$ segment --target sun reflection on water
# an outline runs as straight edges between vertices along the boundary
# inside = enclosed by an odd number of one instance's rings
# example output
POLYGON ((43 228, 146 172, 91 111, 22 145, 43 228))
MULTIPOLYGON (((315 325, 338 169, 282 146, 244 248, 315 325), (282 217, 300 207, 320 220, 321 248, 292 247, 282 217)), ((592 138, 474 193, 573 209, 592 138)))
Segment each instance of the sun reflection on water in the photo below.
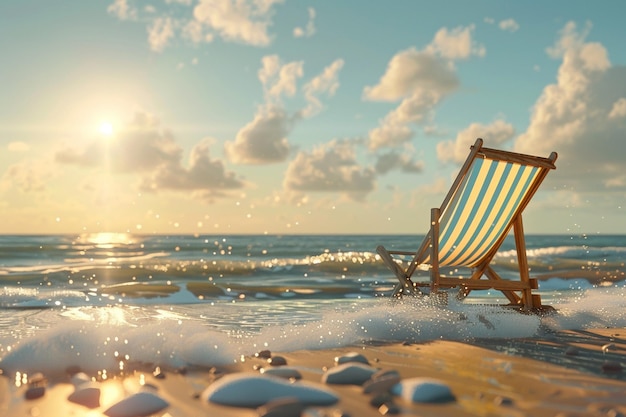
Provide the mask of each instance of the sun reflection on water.
POLYGON ((136 238, 132 235, 128 233, 104 232, 98 233, 81 234, 80 241, 84 243, 92 244, 99 248, 105 249, 109 249, 124 245, 130 245, 136 243, 136 238))

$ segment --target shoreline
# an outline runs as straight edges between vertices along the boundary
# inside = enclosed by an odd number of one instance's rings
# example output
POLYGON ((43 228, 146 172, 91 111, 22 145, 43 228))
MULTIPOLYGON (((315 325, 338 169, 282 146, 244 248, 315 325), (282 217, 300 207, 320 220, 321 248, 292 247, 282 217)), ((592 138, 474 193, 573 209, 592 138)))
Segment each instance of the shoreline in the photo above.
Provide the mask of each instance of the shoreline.
MULTIPOLYGON (((509 339, 477 339, 467 342, 439 340, 420 343, 377 343, 341 348, 287 352, 271 352, 272 358, 283 357, 287 364, 282 368, 298 372, 302 379, 294 384, 310 383, 336 394, 339 399, 335 404, 324 406, 309 406, 304 414, 283 414, 290 415, 330 416, 335 415, 370 416, 383 415, 379 409, 371 405, 374 395, 364 393, 362 385, 321 383, 325 374, 337 366, 334 359, 353 353, 362 354, 372 368, 397 372, 403 381, 415 378, 428 378, 447 385, 455 400, 441 403, 416 403, 397 396, 385 397, 400 415, 441 416, 526 416, 601 416, 626 414, 626 376, 622 369, 626 364, 626 328, 600 329, 559 331, 531 338, 509 339)), ((137 393, 150 393, 168 404, 148 416, 181 417, 202 415, 237 416, 262 416, 256 408, 219 405, 205 400, 205 391, 226 375, 243 373, 247 376, 259 376, 261 369, 275 368, 252 351, 233 364, 209 369, 185 369, 154 372, 156 365, 146 365, 145 369, 133 371, 124 376, 111 376, 106 379, 89 374, 89 386, 99 389, 98 407, 90 407, 69 401, 68 397, 77 390, 68 377, 60 380, 38 380, 44 394, 37 399, 25 399, 27 391, 36 385, 26 383, 18 387, 15 375, 1 375, 0 380, 0 414, 14 416, 100 416, 118 401, 137 393)))

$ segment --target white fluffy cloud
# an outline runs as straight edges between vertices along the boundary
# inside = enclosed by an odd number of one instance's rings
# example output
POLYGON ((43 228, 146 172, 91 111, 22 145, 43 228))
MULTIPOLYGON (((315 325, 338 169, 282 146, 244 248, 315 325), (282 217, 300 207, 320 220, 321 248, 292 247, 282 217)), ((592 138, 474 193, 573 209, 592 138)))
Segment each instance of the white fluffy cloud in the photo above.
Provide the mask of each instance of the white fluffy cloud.
POLYGON ((109 5, 107 9, 109 13, 114 15, 121 20, 132 20, 137 18, 137 9, 129 5, 127 0, 114 0, 114 2, 109 5))
POLYGON ((297 80, 303 76, 303 61, 293 61, 283 65, 278 55, 270 55, 262 58, 262 66, 257 73, 264 89, 267 102, 280 102, 281 96, 293 97, 297 91, 297 80))
POLYGON ((452 66, 447 61, 428 51, 419 51, 414 48, 410 48, 395 55, 390 61, 384 74, 375 86, 366 86, 364 90, 364 98, 369 100, 386 101, 397 101, 416 92, 437 92, 444 94, 453 90, 458 87, 458 80, 452 66))
POLYGON ((437 148, 438 159, 443 162, 463 162, 467 157, 471 145, 473 145, 477 138, 483 138, 485 142, 485 146, 498 148, 499 146, 513 138, 515 132, 512 125, 501 120, 497 120, 489 125, 485 125, 478 123, 473 123, 463 130, 458 133, 455 141, 447 141, 438 143, 437 148))
POLYGON ((440 29, 436 34, 431 44, 427 47, 426 51, 435 53, 447 59, 453 60, 466 59, 473 55, 482 56, 486 55, 486 50, 484 46, 476 43, 471 36, 475 28, 474 24, 466 27, 458 27, 451 30, 444 28, 440 29))
POLYGON ((499 22, 498 27, 502 30, 512 32, 516 32, 520 27, 518 23, 513 19, 509 18, 510 19, 506 19, 499 22))
POLYGON ((310 7, 308 11, 309 20, 304 28, 300 27, 294 28, 293 33, 294 37, 298 38, 303 37, 310 37, 314 35, 316 31, 315 22, 316 12, 314 8, 310 7))
POLYGON ((200 0, 194 9, 194 19, 215 32, 225 40, 243 43, 258 46, 268 46, 272 40, 268 30, 272 23, 271 18, 273 14, 273 6, 278 3, 282 3, 282 0, 200 0))
POLYGON ((148 40, 151 50, 158 52, 162 52, 169 42, 174 36, 174 21, 168 17, 163 18, 156 18, 148 29, 148 40))
POLYGON ((331 97, 333 96, 339 87, 339 83, 338 76, 344 64, 343 59, 337 59, 323 70, 320 74, 316 76, 303 86, 303 90, 305 98, 308 104, 301 112, 302 117, 311 117, 319 112, 323 107, 323 105, 319 98, 319 96, 324 94, 331 97))
POLYGON ((546 86, 533 109, 528 129, 516 139, 515 146, 516 151, 544 155, 556 150, 559 154, 558 167, 558 177, 569 185, 578 189, 597 189, 599 183, 608 188, 626 188, 626 164, 623 155, 626 130, 626 67, 611 65, 606 49, 600 44, 585 41, 590 31, 589 24, 579 33, 575 24, 571 22, 564 27, 556 44, 546 50, 551 56, 562 59, 556 83, 546 86))
POLYGON ((315 148, 310 152, 300 151, 289 165, 287 169, 284 181, 284 186, 287 191, 308 192, 339 192, 344 193, 354 199, 360 200, 375 188, 375 173, 372 168, 360 166, 357 161, 354 142, 334 140, 315 148))
POLYGON ((420 173, 423 171, 424 165, 422 161, 415 161, 407 154, 396 152, 389 152, 378 156, 378 158, 375 167, 376 173, 383 174, 396 170, 407 173, 420 173))
POLYGON ((260 108, 254 119, 245 126, 239 130, 234 141, 225 142, 225 152, 231 162, 242 164, 264 164, 284 161, 288 156, 290 149, 287 137, 292 128, 293 120, 284 110, 278 107, 270 106, 260 108))
POLYGON ((306 83, 302 89, 307 105, 302 109, 289 114, 282 104, 282 97, 294 97, 298 92, 297 82, 303 75, 303 62, 299 61, 283 64, 277 55, 270 55, 262 58, 261 67, 258 72, 258 77, 264 88, 266 102, 260 106, 253 120, 240 129, 233 141, 227 141, 224 146, 226 156, 231 162, 241 164, 267 164, 285 161, 289 155, 290 151, 288 136, 295 124, 304 117, 312 117, 324 107, 319 98, 323 93, 331 97, 339 87, 338 74, 343 65, 343 60, 339 59, 330 64, 319 74, 306 83))
POLYGON ((432 120, 432 112, 439 102, 458 88, 459 84, 454 65, 454 61, 468 58, 472 56, 485 56, 485 47, 477 44, 473 39, 474 25, 459 27, 450 30, 443 28, 436 33, 432 42, 422 50, 411 48, 397 53, 390 61, 385 72, 376 85, 364 87, 363 98, 370 100, 400 102, 399 106, 390 112, 380 121, 379 126, 369 131, 369 148, 375 150, 384 147, 397 147, 411 139, 414 135, 409 123, 420 123, 432 120))
POLYGON ((137 112, 131 122, 117 133, 115 137, 105 140, 98 138, 93 140, 83 149, 66 148, 56 153, 55 158, 57 163, 78 165, 87 168, 102 168, 113 174, 120 173, 137 173, 143 177, 141 188, 145 190, 156 191, 163 189, 186 191, 191 190, 210 192, 243 187, 243 183, 237 179, 233 173, 225 170, 221 161, 210 159, 208 152, 208 142, 202 142, 192 150, 188 168, 182 165, 182 150, 169 130, 160 128, 158 120, 147 113, 137 112))
POLYGON ((148 191, 152 191, 164 189, 173 190, 184 190, 209 192, 213 195, 217 194, 222 190, 226 190, 240 188, 245 184, 237 178, 234 173, 226 171, 222 162, 218 160, 211 160, 209 153, 209 141, 205 140, 194 147, 191 152, 189 160, 188 168, 183 167, 180 163, 172 163, 160 165, 150 178, 145 179, 142 185, 142 189, 148 191))

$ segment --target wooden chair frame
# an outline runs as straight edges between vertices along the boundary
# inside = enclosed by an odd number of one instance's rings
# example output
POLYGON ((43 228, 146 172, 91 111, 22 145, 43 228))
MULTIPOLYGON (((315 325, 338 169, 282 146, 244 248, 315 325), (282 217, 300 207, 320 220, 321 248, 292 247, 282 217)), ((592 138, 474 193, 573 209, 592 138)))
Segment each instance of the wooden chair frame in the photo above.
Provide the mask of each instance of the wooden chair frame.
POLYGON ((511 304, 524 310, 542 309, 540 295, 531 292, 538 288, 537 280, 530 278, 527 259, 522 217, 522 213, 550 170, 556 168, 554 164, 558 154, 554 152, 547 158, 522 154, 483 147, 483 140, 479 138, 471 148, 469 155, 440 207, 431 209, 431 222, 428 234, 416 252, 389 250, 382 246, 377 246, 377 251, 385 263, 399 280, 394 290, 394 296, 399 297, 405 294, 422 294, 420 287, 430 287, 430 294, 436 294, 442 289, 459 287, 461 297, 465 297, 473 290, 482 290, 493 289, 501 291, 511 304), (482 257, 478 264, 470 268, 472 272, 468 278, 458 278, 442 276, 440 272, 439 255, 440 217, 454 196, 471 167, 475 158, 483 158, 539 167, 539 172, 515 210, 514 214, 486 255, 482 257), (520 279, 516 281, 502 279, 490 265, 492 260, 510 232, 513 228, 520 279), (415 282, 411 279, 416 270, 426 260, 430 260, 430 282, 425 283, 415 282), (393 256, 400 257, 413 256, 406 269, 393 256))

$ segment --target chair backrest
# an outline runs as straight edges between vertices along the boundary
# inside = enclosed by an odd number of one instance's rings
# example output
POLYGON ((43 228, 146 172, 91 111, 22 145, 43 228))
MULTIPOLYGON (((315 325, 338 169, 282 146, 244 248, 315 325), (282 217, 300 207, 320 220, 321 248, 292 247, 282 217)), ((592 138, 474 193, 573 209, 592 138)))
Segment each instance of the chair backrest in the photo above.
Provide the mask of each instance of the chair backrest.
POLYGON ((549 170, 554 168, 555 152, 548 158, 543 158, 486 148, 482 148, 482 140, 479 139, 473 149, 457 180, 442 205, 439 226, 439 266, 461 266, 474 267, 481 263, 484 259, 493 255, 508 233, 516 217, 519 216, 532 197, 549 170))

